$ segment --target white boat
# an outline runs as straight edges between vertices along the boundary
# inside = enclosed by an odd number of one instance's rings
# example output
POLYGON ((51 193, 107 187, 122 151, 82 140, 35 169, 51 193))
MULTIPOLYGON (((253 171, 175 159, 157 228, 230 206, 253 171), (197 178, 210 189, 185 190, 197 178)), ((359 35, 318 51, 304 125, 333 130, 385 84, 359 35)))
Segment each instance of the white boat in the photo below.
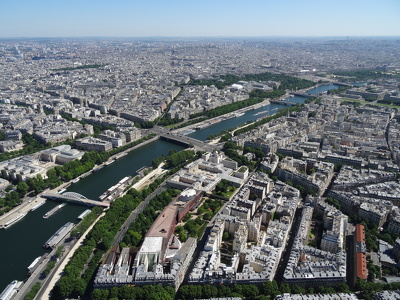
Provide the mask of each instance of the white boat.
POLYGON ((255 116, 268 113, 270 111, 267 110, 263 110, 265 111, 261 111, 254 114, 253 116, 255 116))
POLYGON ((81 220, 92 211, 89 209, 88 209, 86 210, 77 217, 77 218, 81 220))
POLYGON ((49 211, 44 215, 43 214, 43 218, 48 218, 59 210, 67 204, 65 203, 61 203, 63 204, 58 205, 49 211))
POLYGON ((92 172, 89 172, 81 176, 81 178, 84 178, 92 174, 92 172))
POLYGON ((118 182, 121 184, 123 184, 127 182, 131 177, 129 176, 127 176, 125 177, 118 182))
POLYGON ((28 275, 31 275, 38 267, 48 255, 48 253, 46 253, 42 256, 40 256, 35 259, 28 267, 28 275))
POLYGON ((39 264, 40 260, 41 260, 42 256, 37 257, 30 265, 29 265, 27 269, 28 269, 28 274, 32 274, 39 264))
POLYGON ((20 220, 27 215, 25 214, 27 213, 19 213, 18 215, 14 217, 10 220, 4 224, 2 228, 7 229, 5 228, 9 228, 12 225, 19 221, 20 220))
POLYGON ((64 188, 62 189, 60 189, 57 193, 57 194, 61 194, 67 190, 64 188))
POLYGON ((100 197, 99 195, 99 200, 103 201, 107 196, 108 194, 107 190, 105 193, 103 193, 100 197))
POLYGON ((46 248, 53 248, 70 232, 74 226, 74 223, 70 222, 68 222, 57 231, 43 246, 46 248))
POLYGON ((196 131, 197 130, 191 129, 186 130, 179 133, 182 135, 188 135, 196 131))
POLYGON ((31 211, 34 211, 41 206, 45 204, 45 201, 43 201, 37 204, 33 207, 32 206, 31 211))
POLYGON ((120 154, 115 157, 115 161, 116 160, 128 154, 128 152, 126 152, 121 154, 120 154))
POLYGON ((101 166, 100 166, 94 169, 93 172, 96 172, 100 170, 105 166, 103 165, 101 166))
POLYGON ((0 294, 0 299, 12 299, 18 292, 22 286, 23 285, 23 281, 21 281, 13 280, 0 294))

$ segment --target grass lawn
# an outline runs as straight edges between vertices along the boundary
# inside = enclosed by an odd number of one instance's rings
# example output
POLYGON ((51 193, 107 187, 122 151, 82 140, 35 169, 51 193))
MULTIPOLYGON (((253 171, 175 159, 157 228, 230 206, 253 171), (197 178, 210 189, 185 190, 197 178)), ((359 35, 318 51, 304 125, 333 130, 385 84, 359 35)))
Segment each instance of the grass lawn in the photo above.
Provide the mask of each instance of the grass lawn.
POLYGON ((233 194, 236 190, 236 188, 232 186, 230 186, 227 190, 226 192, 220 192, 216 193, 216 195, 224 197, 229 199, 233 194))

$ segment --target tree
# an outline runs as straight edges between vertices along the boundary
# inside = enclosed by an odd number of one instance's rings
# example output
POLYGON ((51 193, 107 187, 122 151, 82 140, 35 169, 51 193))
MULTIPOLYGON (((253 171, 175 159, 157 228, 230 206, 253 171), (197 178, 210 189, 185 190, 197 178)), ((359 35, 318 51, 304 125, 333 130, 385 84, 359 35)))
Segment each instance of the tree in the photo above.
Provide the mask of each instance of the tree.
POLYGON ((93 290, 91 299, 94 300, 107 300, 109 295, 109 290, 100 289, 97 289, 93 290))
POLYGON ((286 283, 282 283, 280 287, 281 294, 282 293, 290 293, 291 291, 290 286, 286 283))
POLYGON ((294 294, 305 294, 306 290, 305 292, 305 289, 297 285, 292 285, 291 288, 291 293, 294 294))
POLYGON ((266 281, 262 284, 262 288, 263 294, 271 296, 273 298, 278 295, 280 294, 279 288, 277 283, 274 279, 274 281, 266 281))
POLYGON ((173 297, 168 293, 164 291, 163 291, 152 293, 146 297, 146 299, 151 300, 173 300, 173 297))
POLYGON ((338 209, 340 209, 340 204, 338 200, 334 198, 331 197, 327 197, 326 199, 326 203, 327 203, 333 206, 338 209))
POLYGON ((207 212, 203 215, 203 219, 206 220, 211 220, 212 218, 212 213, 211 212, 207 212))
POLYGON ((56 256, 59 257, 60 257, 64 250, 64 246, 58 246, 56 252, 56 256))
POLYGON ((218 297, 222 298, 230 296, 231 292, 232 292, 230 288, 230 287, 223 285, 222 285, 218 287, 218 297))
POLYGON ((256 285, 247 284, 243 284, 245 285, 242 285, 242 293, 246 298, 253 299, 257 296, 258 296, 259 292, 259 291, 256 285))
POLYGON ((47 265, 44 274, 45 272, 45 276, 48 276, 53 268, 54 268, 55 264, 55 261, 49 261, 47 265))
POLYGON ((12 191, 8 193, 7 192, 5 199, 5 201, 7 206, 12 207, 20 203, 21 201, 17 192, 16 191, 12 191))
POLYGON ((23 196, 27 194, 29 187, 26 183, 22 181, 23 182, 19 182, 17 186, 17 190, 21 197, 22 196, 23 196))
POLYGON ((203 292, 202 295, 203 297, 208 299, 209 298, 215 298, 217 296, 218 292, 216 287, 212 285, 208 284, 202 287, 203 292))
POLYGON ((227 232, 227 231, 223 233, 222 241, 223 240, 224 241, 228 241, 230 237, 229 232, 227 232))
POLYGON ((349 293, 350 291, 350 289, 348 285, 342 282, 343 283, 339 283, 336 288, 337 291, 343 293, 349 293))
POLYGON ((74 293, 81 296, 84 295, 87 285, 87 284, 83 278, 79 278, 75 281, 74 286, 74 293))

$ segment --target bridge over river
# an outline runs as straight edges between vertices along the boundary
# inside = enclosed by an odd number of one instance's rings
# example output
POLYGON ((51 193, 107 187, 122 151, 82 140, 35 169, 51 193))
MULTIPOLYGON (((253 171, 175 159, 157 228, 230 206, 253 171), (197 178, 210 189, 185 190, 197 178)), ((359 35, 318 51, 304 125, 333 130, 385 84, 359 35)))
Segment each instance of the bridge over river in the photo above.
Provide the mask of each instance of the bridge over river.
POLYGON ((211 152, 215 150, 220 150, 222 146, 220 145, 210 144, 206 142, 198 140, 188 136, 175 133, 171 132, 167 129, 160 127, 157 126, 153 128, 148 131, 156 134, 162 139, 174 141, 183 144, 187 146, 192 145, 197 149, 202 151, 211 152))
POLYGON ((104 208, 108 208, 110 205, 110 203, 88 199, 84 196, 80 194, 73 192, 68 192, 61 194, 51 193, 47 193, 41 197, 43 197, 49 199, 55 200, 55 199, 66 202, 71 202, 79 204, 84 204, 88 206, 99 206, 104 208))

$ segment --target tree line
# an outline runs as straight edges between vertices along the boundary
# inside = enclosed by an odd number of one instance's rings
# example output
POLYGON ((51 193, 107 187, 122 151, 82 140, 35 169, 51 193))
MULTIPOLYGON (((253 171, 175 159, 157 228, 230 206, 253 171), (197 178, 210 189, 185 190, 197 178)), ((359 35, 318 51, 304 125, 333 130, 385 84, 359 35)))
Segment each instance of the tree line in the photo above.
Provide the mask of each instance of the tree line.
POLYGON ((195 151, 191 150, 185 150, 177 152, 173 151, 170 151, 169 155, 165 157, 163 156, 158 157, 154 159, 153 159, 152 163, 153 167, 157 168, 161 163, 165 161, 165 167, 168 168, 173 168, 179 166, 189 160, 193 159, 196 155, 195 151))
MULTIPOLYGON (((35 139, 32 135, 28 133, 24 133, 23 135, 22 133, 22 141, 24 144, 24 148, 21 149, 16 151, 0 153, 0 161, 4 161, 10 159, 25 155, 27 155, 40 151, 47 149, 51 147, 51 144, 49 143, 44 144, 35 139)), ((4 134, 0 136, 0 140, 3 140, 5 138, 4 134)))
POLYGON ((106 212, 105 216, 96 223, 83 242, 83 245, 77 249, 64 271, 64 274, 60 280, 55 293, 62 297, 72 296, 75 297, 84 295, 91 279, 94 276, 97 265, 104 253, 111 247, 114 237, 128 216, 147 195, 147 191, 137 192, 131 189, 125 196, 118 198, 111 204, 110 209, 106 212))
POLYGON ((288 89, 290 90, 303 89, 311 87, 315 84, 313 81, 303 79, 295 77, 282 74, 277 74, 266 72, 262 73, 256 74, 246 74, 242 76, 233 75, 233 74, 222 75, 216 78, 207 79, 191 80, 187 85, 205 85, 209 86, 213 85, 219 89, 220 89, 238 82, 239 81, 275 81, 280 82, 279 90, 284 90, 288 89))
POLYGON ((400 75, 396 74, 389 74, 386 72, 375 70, 360 70, 356 71, 338 71, 333 73, 333 75, 341 76, 345 76, 343 77, 339 77, 338 80, 344 82, 366 81, 370 80, 374 80, 384 78, 382 79, 396 78, 400 78, 400 75))
POLYGON ((101 164, 107 161, 111 156, 127 150, 145 141, 154 137, 156 135, 152 134, 143 138, 107 152, 103 152, 91 151, 85 152, 80 160, 74 160, 61 166, 57 166, 47 171, 46 174, 47 178, 45 180, 40 174, 23 182, 21 177, 17 175, 18 179, 16 192, 14 191, 10 192, 4 201, 0 200, 0 208, 5 205, 8 206, 15 206, 21 202, 18 198, 25 196, 28 192, 32 192, 37 195, 47 188, 53 189, 59 186, 63 183, 71 180, 93 169, 97 165, 101 164))
MULTIPOLYGON (((114 237, 131 212, 153 191, 162 183, 163 179, 161 178, 154 181, 149 187, 139 191, 132 189, 124 196, 116 199, 111 205, 104 217, 100 219, 89 233, 83 242, 83 246, 78 249, 64 270, 64 274, 54 292, 61 297, 73 296, 74 297, 81 296, 90 291, 90 287, 89 283, 95 274, 98 263, 103 255, 112 245, 114 237)), ((180 190, 169 189, 150 200, 149 204, 130 226, 128 231, 121 243, 121 247, 129 246, 136 247, 144 235, 147 231, 158 214, 158 211, 165 207, 170 201, 180 193, 180 190)))
MULTIPOLYGON (((130 286, 113 287, 110 289, 95 289, 91 295, 91 299, 96 300, 138 299, 139 300, 165 300, 180 299, 184 300, 201 299, 219 298, 238 297, 244 299, 257 299, 262 300, 273 299, 277 296, 285 293, 309 295, 316 294, 350 293, 351 291, 348 285, 343 282, 335 287, 326 287, 322 285, 314 288, 310 288, 306 289, 296 285, 289 286, 288 284, 279 284, 275 281, 266 281, 258 285, 246 284, 222 285, 199 284, 189 285, 182 285, 176 293, 172 287, 164 287, 160 285, 147 285, 142 287, 130 286)), ((363 280, 358 280, 355 290, 360 291, 360 295, 363 299, 372 300, 375 293, 385 290, 398 290, 400 287, 400 283, 379 283, 367 282, 363 280)))
POLYGON ((77 70, 84 69, 99 68, 105 66, 101 64, 90 64, 88 65, 83 65, 75 67, 67 67, 55 69, 52 70, 56 71, 66 71, 77 70))

